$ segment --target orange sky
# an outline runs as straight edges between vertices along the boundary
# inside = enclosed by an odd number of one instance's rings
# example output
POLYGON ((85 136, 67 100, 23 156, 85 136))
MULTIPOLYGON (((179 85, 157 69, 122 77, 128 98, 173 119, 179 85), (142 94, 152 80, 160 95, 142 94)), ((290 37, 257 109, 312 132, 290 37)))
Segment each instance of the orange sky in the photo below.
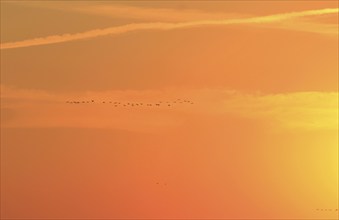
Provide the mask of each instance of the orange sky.
POLYGON ((101 1, 1 1, 1 218, 8 218, 109 218, 140 218, 307 219, 338 219, 338 207, 338 1, 191 1, 185 2, 101 1), (107 101, 148 103, 171 102, 171 106, 149 107, 115 107, 107 101), (66 101, 92 100, 96 103, 67 105, 66 101), (177 98, 193 100, 193 105, 173 103, 177 98))

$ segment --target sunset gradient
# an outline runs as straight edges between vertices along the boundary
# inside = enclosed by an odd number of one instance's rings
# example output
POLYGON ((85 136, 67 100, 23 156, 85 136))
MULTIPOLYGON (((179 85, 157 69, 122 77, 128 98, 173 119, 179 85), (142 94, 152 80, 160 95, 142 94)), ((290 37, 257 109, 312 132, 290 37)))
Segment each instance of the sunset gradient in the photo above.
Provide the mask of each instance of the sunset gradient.
POLYGON ((338 219, 338 1, 106 1, 1 1, 1 219, 253 219, 338 219), (132 106, 124 103, 139 103, 132 106))

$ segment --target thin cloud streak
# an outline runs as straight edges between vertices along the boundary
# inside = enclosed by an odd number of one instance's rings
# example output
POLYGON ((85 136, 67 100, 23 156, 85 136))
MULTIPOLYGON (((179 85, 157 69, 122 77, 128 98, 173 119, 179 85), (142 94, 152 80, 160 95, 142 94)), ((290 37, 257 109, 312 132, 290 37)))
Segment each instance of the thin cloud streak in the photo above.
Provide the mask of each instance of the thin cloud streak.
POLYGON ((221 25, 251 24, 263 24, 279 22, 309 16, 323 15, 330 14, 334 14, 339 12, 339 8, 326 8, 328 9, 311 10, 305 11, 271 15, 267 16, 221 20, 207 20, 188 22, 171 23, 163 22, 142 23, 130 24, 119 26, 102 29, 97 29, 85 32, 70 34, 56 35, 20 41, 14 42, 10 42, 1 44, 0 49, 10 49, 27 47, 60 43, 94 38, 102 36, 112 35, 117 34, 121 34, 133 31, 152 30, 168 30, 188 28, 198 27, 202 26, 221 25))

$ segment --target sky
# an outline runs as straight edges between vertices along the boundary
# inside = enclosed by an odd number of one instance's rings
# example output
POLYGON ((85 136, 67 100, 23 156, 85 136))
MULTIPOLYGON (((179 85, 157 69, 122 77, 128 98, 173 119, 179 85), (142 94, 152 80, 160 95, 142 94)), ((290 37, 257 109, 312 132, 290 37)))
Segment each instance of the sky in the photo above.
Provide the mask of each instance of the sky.
POLYGON ((6 219, 71 219, 334 219, 338 218, 338 1, 103 1, 1 1, 1 218, 6 219))

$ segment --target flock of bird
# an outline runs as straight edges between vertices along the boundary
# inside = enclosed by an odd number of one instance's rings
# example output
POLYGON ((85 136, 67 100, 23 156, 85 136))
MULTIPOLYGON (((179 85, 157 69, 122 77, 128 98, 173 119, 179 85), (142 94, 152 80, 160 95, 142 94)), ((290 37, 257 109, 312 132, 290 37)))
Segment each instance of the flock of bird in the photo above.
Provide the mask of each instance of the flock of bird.
POLYGON ((190 104, 190 105, 194 104, 194 102, 190 100, 184 99, 177 99, 173 101, 161 101, 153 103, 135 102, 128 102, 108 101, 97 101, 93 100, 87 101, 66 101, 67 104, 97 104, 95 103, 102 104, 110 104, 114 106, 115 107, 139 107, 144 106, 151 107, 155 106, 156 107, 165 106, 170 107, 179 104, 190 104))

